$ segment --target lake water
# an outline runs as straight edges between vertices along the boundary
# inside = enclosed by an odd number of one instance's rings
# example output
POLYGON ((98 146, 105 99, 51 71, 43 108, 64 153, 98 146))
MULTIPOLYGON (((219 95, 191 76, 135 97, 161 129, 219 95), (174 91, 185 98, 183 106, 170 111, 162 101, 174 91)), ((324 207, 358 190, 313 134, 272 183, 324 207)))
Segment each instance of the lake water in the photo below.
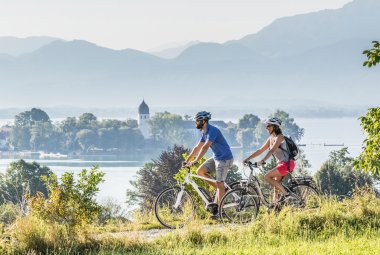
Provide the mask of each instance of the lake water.
MULTIPOLYGON (((364 137, 360 127, 360 122, 355 118, 314 119, 300 119, 295 120, 298 125, 305 129, 305 134, 300 143, 307 146, 301 147, 306 155, 312 166, 310 169, 311 172, 318 170, 322 163, 327 160, 329 153, 334 150, 342 148, 341 146, 335 147, 323 146, 324 143, 329 144, 342 144, 349 149, 351 156, 355 157, 359 155, 364 137)), ((95 165, 99 165, 102 171, 106 173, 104 182, 100 186, 100 191, 97 199, 101 202, 110 198, 114 200, 125 208, 126 189, 131 188, 130 181, 135 179, 137 170, 146 163, 142 162, 123 160, 109 160, 105 161, 87 160, 73 160, 37 160, 38 163, 48 166, 59 176, 66 171, 78 173, 84 168, 88 169, 95 165)), ((0 172, 4 172, 10 162, 16 159, 0 159, 0 172)))
POLYGON ((323 162, 327 160, 331 151, 340 149, 343 147, 348 147, 348 151, 350 152, 350 156, 356 157, 360 154, 362 147, 362 143, 365 138, 360 126, 360 121, 356 118, 334 118, 332 119, 296 119, 295 122, 301 127, 305 129, 305 134, 300 143, 306 145, 305 147, 301 147, 306 155, 306 157, 312 165, 310 170, 314 172, 319 169, 323 162), (324 146, 323 143, 330 144, 344 144, 344 146, 324 146))

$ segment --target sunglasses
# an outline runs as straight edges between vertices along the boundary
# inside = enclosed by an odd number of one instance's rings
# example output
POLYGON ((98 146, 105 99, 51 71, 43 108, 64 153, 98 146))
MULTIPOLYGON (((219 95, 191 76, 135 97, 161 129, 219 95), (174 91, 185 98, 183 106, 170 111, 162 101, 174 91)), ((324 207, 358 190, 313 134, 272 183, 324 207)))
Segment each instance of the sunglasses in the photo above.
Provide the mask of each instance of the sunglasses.
POLYGON ((270 127, 274 126, 272 125, 267 125, 266 128, 267 129, 270 127))

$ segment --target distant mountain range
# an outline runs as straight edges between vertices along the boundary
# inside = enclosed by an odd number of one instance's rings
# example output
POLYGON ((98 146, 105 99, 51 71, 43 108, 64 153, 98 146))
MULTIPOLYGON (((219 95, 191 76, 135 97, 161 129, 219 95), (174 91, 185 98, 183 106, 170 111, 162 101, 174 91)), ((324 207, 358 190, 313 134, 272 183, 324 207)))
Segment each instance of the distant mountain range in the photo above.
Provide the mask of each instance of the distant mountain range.
POLYGON ((201 42, 197 41, 192 41, 190 42, 184 43, 179 45, 168 47, 165 48, 165 49, 149 51, 150 54, 163 58, 170 59, 178 57, 182 52, 191 46, 195 45, 201 42))
POLYGON ((0 102, 0 108, 9 107, 43 105, 66 105, 100 107, 130 107, 136 105, 144 98, 152 105, 161 106, 205 106, 247 109, 281 107, 285 108, 300 107, 342 107, 342 105, 378 105, 380 90, 380 71, 376 68, 368 69, 361 66, 365 58, 361 51, 371 47, 371 40, 380 39, 380 14, 380 0, 355 0, 338 10, 327 10, 278 19, 257 33, 246 36, 239 40, 229 41, 223 44, 211 43, 198 43, 178 49, 174 55, 183 52, 176 57, 159 57, 152 54, 131 49, 121 50, 114 50, 98 46, 92 43, 78 40, 66 41, 55 38, 44 37, 37 39, 14 39, 16 43, 9 43, 12 38, 0 38, 0 86, 3 96, 0 102))
POLYGON ((62 40, 57 38, 44 36, 36 36, 32 37, 25 38, 7 37, 0 37, 0 54, 7 54, 13 56, 17 56, 22 54, 31 52, 56 40, 62 40))

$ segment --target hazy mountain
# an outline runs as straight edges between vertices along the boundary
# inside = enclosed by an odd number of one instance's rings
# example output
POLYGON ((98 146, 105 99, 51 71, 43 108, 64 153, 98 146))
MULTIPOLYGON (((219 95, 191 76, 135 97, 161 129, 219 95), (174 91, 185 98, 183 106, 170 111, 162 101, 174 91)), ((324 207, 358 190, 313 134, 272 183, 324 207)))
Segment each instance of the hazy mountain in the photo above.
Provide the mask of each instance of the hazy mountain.
POLYGON ((376 26, 380 21, 380 15, 375 15, 379 8, 380 1, 368 0, 356 0, 340 9, 323 11, 279 19, 259 32, 241 39, 223 44, 211 43, 201 43, 188 47, 175 59, 165 59, 136 50, 112 50, 84 41, 54 41, 32 52, 15 57, 0 54, 0 81, 3 94, 8 96, 0 100, 0 106, 51 105, 75 105, 101 107, 110 106, 121 107, 137 105, 143 97, 154 106, 190 106, 197 105, 246 109, 279 107, 286 108, 308 106, 308 102, 316 107, 355 104, 378 104, 380 72, 376 68, 370 69, 361 66, 365 58, 362 54, 363 49, 371 47, 371 40, 380 39, 380 31, 376 26))
POLYGON ((201 42, 198 41, 192 41, 185 44, 173 47, 166 48, 162 50, 156 51, 158 50, 149 51, 150 54, 163 58, 168 59, 172 59, 177 57, 178 56, 185 50, 189 47, 197 44, 201 42))
POLYGON ((56 40, 62 40, 57 38, 44 36, 39 36, 23 38, 11 37, 1 37, 0 35, 0 53, 8 54, 13 56, 17 56, 26 53, 31 52, 35 50, 56 40))
POLYGON ((239 43, 260 53, 266 56, 275 57, 288 56, 312 49, 318 47, 324 46, 344 40, 355 38, 380 38, 379 19, 380 1, 376 0, 356 0, 347 4, 343 8, 335 10, 326 10, 313 13, 303 14, 290 17, 281 18, 277 20, 257 33, 256 34, 248 35, 240 40, 228 43, 239 43))

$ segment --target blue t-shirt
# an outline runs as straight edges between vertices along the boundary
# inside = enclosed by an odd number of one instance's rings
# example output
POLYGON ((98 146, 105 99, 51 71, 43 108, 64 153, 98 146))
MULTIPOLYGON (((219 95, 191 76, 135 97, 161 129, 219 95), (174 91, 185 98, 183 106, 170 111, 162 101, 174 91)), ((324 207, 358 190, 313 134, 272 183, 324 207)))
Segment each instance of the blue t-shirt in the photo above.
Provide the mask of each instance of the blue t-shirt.
POLYGON ((212 141, 211 148, 214 154, 214 159, 217 160, 228 160, 233 159, 233 156, 230 148, 227 142, 219 129, 207 123, 207 127, 205 133, 203 133, 200 142, 212 141))

